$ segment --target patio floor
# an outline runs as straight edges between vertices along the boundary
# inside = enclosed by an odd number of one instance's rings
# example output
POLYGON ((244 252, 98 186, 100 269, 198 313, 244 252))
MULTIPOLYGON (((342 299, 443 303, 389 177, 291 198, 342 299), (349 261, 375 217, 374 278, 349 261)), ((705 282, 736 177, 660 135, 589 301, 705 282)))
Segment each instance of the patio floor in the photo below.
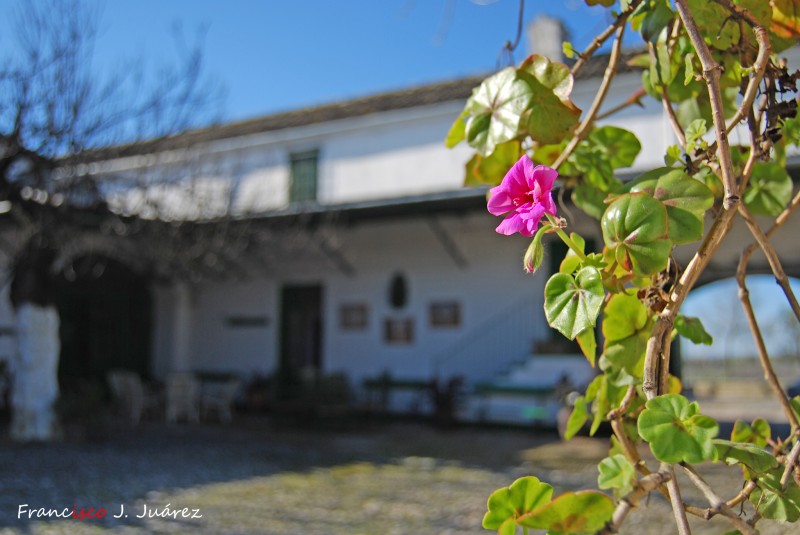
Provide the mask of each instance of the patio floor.
MULTIPOLYGON (((268 419, 239 419, 232 425, 176 425, 146 423, 133 430, 111 427, 92 437, 46 445, 21 446, 0 438, 0 534, 100 533, 141 534, 147 533, 379 535, 444 535, 489 533, 480 527, 487 497, 494 489, 511 483, 517 477, 532 473, 553 484, 559 491, 596 486, 596 462, 606 455, 607 441, 581 438, 562 444, 553 433, 519 429, 460 428, 445 432, 421 423, 374 423, 337 429, 293 428, 276 425, 268 419), (17 518, 24 503, 28 509, 105 508, 108 513, 101 519, 17 518), (150 517, 148 513, 178 512, 178 518, 150 517)), ((632 514, 622 533, 652 534, 671 533, 668 505, 656 495, 645 508, 632 514)), ((695 533, 722 533, 728 526, 714 521, 695 533)), ((763 533, 790 533, 789 527, 760 525, 763 533)), ((731 473, 716 469, 710 475, 713 481, 727 478, 731 473)))

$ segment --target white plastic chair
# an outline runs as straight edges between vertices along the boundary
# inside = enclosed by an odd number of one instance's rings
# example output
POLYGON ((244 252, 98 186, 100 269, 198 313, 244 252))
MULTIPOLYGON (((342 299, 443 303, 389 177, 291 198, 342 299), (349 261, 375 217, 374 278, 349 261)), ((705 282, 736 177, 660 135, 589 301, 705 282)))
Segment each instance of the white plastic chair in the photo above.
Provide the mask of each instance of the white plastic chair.
POLYGON ((207 418, 210 413, 215 412, 222 422, 230 422, 232 418, 232 407, 239 389, 241 382, 239 379, 233 378, 226 381, 219 381, 204 383, 201 390, 201 410, 204 418, 207 418))
POLYGON ((199 422, 199 410, 200 384, 197 378, 190 374, 174 374, 167 377, 165 390, 166 404, 166 420, 170 423, 175 423, 181 418, 191 422, 199 422))

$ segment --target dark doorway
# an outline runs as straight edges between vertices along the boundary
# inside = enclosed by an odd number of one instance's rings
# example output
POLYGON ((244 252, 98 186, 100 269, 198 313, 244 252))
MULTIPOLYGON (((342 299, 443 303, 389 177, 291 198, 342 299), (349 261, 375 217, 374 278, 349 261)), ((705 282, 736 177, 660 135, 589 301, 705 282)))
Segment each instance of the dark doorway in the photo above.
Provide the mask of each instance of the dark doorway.
POLYGON ((302 286, 285 286, 281 293, 280 367, 279 371, 283 393, 288 394, 293 391, 293 386, 317 379, 322 363, 322 287, 318 285, 304 285, 302 286))
POLYGON ((60 328, 61 350, 58 375, 63 379, 75 379, 104 382, 109 370, 119 368, 134 371, 145 377, 149 375, 152 302, 147 279, 133 272, 118 262, 102 258, 89 257, 77 260, 66 273, 59 278, 57 285, 57 304, 60 316, 60 328))

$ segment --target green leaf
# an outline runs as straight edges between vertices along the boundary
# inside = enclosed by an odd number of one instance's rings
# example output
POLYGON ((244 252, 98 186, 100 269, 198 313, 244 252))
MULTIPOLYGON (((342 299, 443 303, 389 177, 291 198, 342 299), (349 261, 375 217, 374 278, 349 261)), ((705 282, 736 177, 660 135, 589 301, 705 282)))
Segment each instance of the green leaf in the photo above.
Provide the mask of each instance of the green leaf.
POLYGON ((627 185, 626 190, 632 192, 646 192, 662 203, 666 208, 668 220, 668 236, 676 244, 689 243, 702 238, 705 211, 713 205, 713 195, 706 185, 692 178, 681 169, 657 168, 642 175, 627 185))
POLYGON ((587 387, 586 396, 587 400, 593 400, 592 412, 594 413, 594 418, 590 430, 590 435, 594 435, 610 410, 614 407, 618 407, 622 400, 626 392, 626 388, 615 385, 609 379, 607 374, 601 374, 587 387))
POLYGON ((516 480, 511 486, 499 489, 492 493, 488 500, 488 512, 484 515, 482 526, 486 529, 496 530, 503 535, 507 533, 513 535, 519 517, 550 502, 553 490, 552 486, 532 476, 528 476, 516 480))
POLYGON ((744 202, 753 214, 776 216, 780 213, 790 200, 793 186, 791 178, 785 168, 773 162, 758 162, 754 167, 752 174, 744 195, 744 202))
POLYGON ((449 130, 445 140, 445 144, 447 148, 452 148, 459 144, 463 140, 465 139, 466 125, 466 119, 469 114, 464 110, 454 122, 449 130))
POLYGON ((532 77, 540 84, 549 90, 561 100, 568 101, 573 88, 574 81, 569 67, 563 63, 559 62, 553 61, 546 57, 538 54, 532 54, 519 67, 519 75, 527 74, 532 77))
POLYGON ((585 395, 587 402, 590 402, 597 398, 598 393, 602 387, 604 379, 602 375, 598 375, 590 382, 586 389, 585 395))
POLYGON ((603 355, 600 360, 600 367, 606 374, 610 382, 618 386, 640 383, 643 376, 644 360, 646 351, 647 337, 642 333, 623 340, 606 344, 603 355))
POLYGON ((715 439, 714 442, 717 452, 718 459, 728 464, 742 464, 754 472, 760 474, 764 473, 779 466, 777 459, 764 449, 753 444, 734 442, 727 440, 719 439, 715 439))
MULTIPOLYGON (((478 115, 470 116, 467 120, 465 126, 465 136, 468 144, 474 147, 485 145, 488 141, 489 131, 489 127, 491 123, 491 113, 483 113, 478 115)), ((490 150, 494 151, 494 145, 492 145, 490 150)))
POLYGON ((518 523, 523 526, 539 529, 547 529, 548 533, 564 535, 579 535, 593 533, 603 528, 611 518, 615 509, 615 505, 610 497, 597 491, 566 492, 552 501, 521 517, 518 523))
POLYGON ((751 15, 758 20, 760 24, 767 28, 769 27, 772 21, 772 14, 773 12, 769 2, 764 2, 761 0, 734 0, 734 3, 750 12, 751 15))
POLYGON ((584 396, 580 396, 575 399, 575 404, 568 420, 564 434, 565 440, 568 440, 575 436, 583 427, 588 420, 589 414, 587 408, 587 402, 584 396))
POLYGON ((667 42, 669 38, 668 32, 664 29, 658 35, 654 45, 654 57, 649 67, 650 78, 656 87, 660 89, 665 87, 669 88, 672 83, 678 80, 678 75, 680 71, 680 64, 672 61, 673 56, 677 59, 680 55, 671 50, 667 42))
POLYGON ((529 105, 532 93, 529 85, 517 77, 515 68, 509 67, 488 78, 474 91, 465 108, 465 112, 471 114, 466 124, 466 141, 483 156, 489 156, 498 144, 509 141, 517 136, 522 115, 529 105))
POLYGON ((689 211, 678 208, 667 207, 667 211, 669 220, 669 227, 668 236, 675 245, 694 242, 702 238, 704 226, 704 218, 689 211))
POLYGON ((493 186, 499 184, 508 171, 519 159, 522 156, 523 152, 519 141, 514 140, 497 145, 491 156, 484 157, 476 152, 466 165, 466 172, 465 185, 469 186, 488 185, 493 186))
POLYGON ((791 409, 795 413, 796 417, 800 418, 800 396, 794 396, 793 398, 789 400, 791 409))
POLYGON ((615 489, 615 496, 622 496, 626 495, 632 490, 636 480, 636 472, 635 468, 625 456, 621 454, 617 454, 604 458, 598 465, 598 488, 603 489, 615 489))
POLYGON ((800 14, 798 11, 797 0, 772 0, 772 23, 770 27, 770 40, 773 45, 773 52, 776 53, 795 44, 798 37, 800 37, 800 14))
POLYGON ((685 131, 685 135, 687 144, 687 152, 692 153, 697 148, 706 148, 707 144, 703 139, 703 137, 706 133, 708 131, 705 119, 698 119, 689 124, 685 131))
POLYGON ((771 437, 771 431, 770 424, 762 418, 758 418, 750 425, 738 419, 734 424, 731 434, 731 440, 735 442, 746 442, 751 443, 759 447, 765 447, 771 437))
POLYGON ((608 206, 601 220, 601 226, 605 243, 614 253, 615 261, 626 270, 642 276, 652 275, 666 268, 672 245, 667 237, 668 233, 667 213, 663 204, 647 194, 637 192, 620 196, 608 206))
POLYGON ((699 74, 696 69, 694 60, 696 55, 693 53, 689 53, 684 56, 684 85, 688 85, 697 78, 699 74))
POLYGON ((605 200, 608 196, 608 192, 600 188, 585 180, 581 180, 572 192, 572 200, 576 206, 588 215, 599 220, 602 216, 606 208, 605 200))
MULTIPOLYGON (((568 251, 560 265, 559 271, 562 273, 571 274, 575 272, 581 264, 581 260, 571 248, 568 248, 568 251)), ((573 232, 574 233, 570 233, 570 238, 579 248, 583 254, 585 251, 585 241, 583 237, 578 234, 573 232)))
MULTIPOLYGON (((697 119, 705 119, 709 125, 713 120, 710 101, 707 92, 699 92, 694 96, 680 100, 676 114, 678 121, 681 125, 687 126, 693 121, 697 119)), ((738 88, 729 88, 723 88, 722 94, 723 114, 727 117, 732 116, 735 111, 736 107, 738 92, 738 88)), ((686 88, 688 92, 694 92, 695 86, 699 87, 703 84, 693 82, 686 88)), ((671 93, 672 87, 669 88, 671 93)))
POLYGON ((603 334, 607 341, 616 341, 624 339, 633 335, 644 328, 648 320, 648 314, 647 309, 639 300, 636 296, 623 293, 613 295, 609 301, 605 310, 605 320, 602 328, 603 334))
POLYGON ((756 506, 758 511, 763 517, 784 522, 796 522, 800 517, 800 488, 791 480, 785 491, 780 483, 782 468, 770 473, 758 478, 758 486, 750 497, 751 502, 756 506))
POLYGON ((655 42, 658 36, 661 32, 673 18, 673 13, 669 6, 668 2, 664 0, 656 0, 651 2, 643 2, 635 12, 631 21, 633 29, 639 31, 645 41, 655 42))
MULTIPOLYGON (((646 307, 634 296, 621 293, 613 296, 609 301, 605 309, 605 316, 602 327, 605 344, 604 351, 605 359, 601 359, 601 368, 608 372, 614 369, 623 370, 634 378, 641 379, 643 372, 644 360, 650 328, 649 314, 646 307)), ((619 384, 618 377, 612 373, 609 377, 619 384)))
POLYGON ((637 137, 630 131, 614 126, 604 126, 593 131, 589 134, 589 139, 604 151, 607 155, 612 168, 616 169, 632 166, 641 149, 641 144, 637 137))
POLYGON ((684 462, 697 463, 716 459, 716 451, 713 440, 719 430, 717 422, 711 418, 699 413, 699 407, 695 401, 691 403, 684 397, 678 394, 666 394, 649 400, 646 404, 646 408, 639 416, 638 429, 641 436, 648 442, 655 457, 660 461, 674 463, 684 462))
POLYGON ((609 154, 602 148, 594 143, 592 139, 588 139, 579 144, 567 160, 568 164, 574 167, 575 174, 579 174, 582 182, 588 182, 592 185, 602 190, 607 192, 613 189, 619 189, 620 185, 619 180, 614 177, 614 172, 609 158, 609 154))
POLYGON ((678 163, 683 164, 683 153, 679 145, 670 145, 667 149, 665 156, 665 164, 670 167, 678 163))
POLYGON ((679 314, 676 319, 674 326, 678 333, 696 344, 713 345, 713 339, 710 334, 707 333, 699 318, 693 317, 689 317, 679 314))
POLYGON ((541 144, 552 144, 561 142, 578 124, 581 111, 569 98, 573 87, 573 79, 569 67, 562 63, 552 61, 541 55, 533 54, 524 61, 517 72, 519 78, 527 83, 531 92, 530 112, 526 127, 527 132, 533 140, 541 144))
POLYGON ((596 319, 604 298, 604 290, 599 270, 593 267, 585 267, 580 270, 574 279, 570 274, 558 273, 550 278, 545 287, 545 313, 549 324, 571 340, 586 329, 594 327, 596 319))
POLYGON ((597 345, 595 334, 595 330, 592 328, 585 330, 581 333, 577 335, 576 339, 582 352, 592 367, 596 365, 595 364, 597 345))
POLYGON ((550 90, 541 85, 535 80, 530 80, 529 84, 533 97, 526 125, 526 131, 534 141, 543 144, 553 144, 558 143, 570 135, 579 122, 581 110, 571 102, 566 103, 560 99, 550 90))
POLYGON ((741 36, 738 23, 730 17, 728 12, 721 5, 705 0, 688 0, 688 4, 702 35, 707 43, 720 50, 727 50, 739 43, 741 36))

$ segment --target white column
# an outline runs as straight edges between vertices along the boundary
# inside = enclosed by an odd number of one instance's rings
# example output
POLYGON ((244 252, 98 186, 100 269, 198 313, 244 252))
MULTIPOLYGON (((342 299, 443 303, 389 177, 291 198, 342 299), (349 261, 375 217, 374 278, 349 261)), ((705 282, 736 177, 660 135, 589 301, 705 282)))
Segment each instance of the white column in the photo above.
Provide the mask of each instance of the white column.
POLYGON ((192 291, 190 286, 186 283, 181 282, 176 284, 174 294, 174 299, 172 339, 172 362, 171 371, 176 372, 181 372, 190 371, 191 367, 191 341, 192 319, 192 291))
POLYGON ((14 366, 14 386, 12 394, 13 419, 11 426, 11 435, 16 441, 45 441, 55 439, 57 424, 53 406, 59 394, 57 373, 60 348, 58 312, 54 306, 43 307, 29 303, 22 303, 16 311, 18 341, 18 350, 14 366))

